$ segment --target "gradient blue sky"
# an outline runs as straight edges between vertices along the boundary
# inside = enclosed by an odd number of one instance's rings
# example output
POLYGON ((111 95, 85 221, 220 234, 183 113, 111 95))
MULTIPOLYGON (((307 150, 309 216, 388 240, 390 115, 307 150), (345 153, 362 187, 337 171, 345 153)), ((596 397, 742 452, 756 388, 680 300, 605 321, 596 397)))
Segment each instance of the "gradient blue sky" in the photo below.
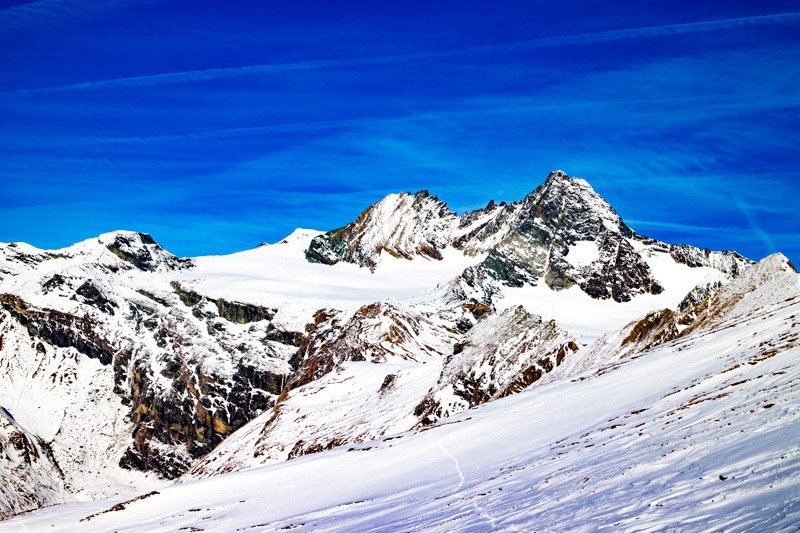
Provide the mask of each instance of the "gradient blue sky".
POLYGON ((737 250, 755 259, 779 250, 800 261, 800 9, 797 2, 571 2, 402 3, 380 2, 240 2, 43 0, 2 4, 0 22, 0 241, 25 241, 41 247, 58 247, 114 229, 147 231, 174 253, 185 255, 232 252, 282 238, 296 227, 331 229, 352 220, 363 208, 390 192, 427 188, 459 212, 483 206, 490 198, 509 201, 523 197, 557 167, 586 179, 641 233, 668 241, 737 250))

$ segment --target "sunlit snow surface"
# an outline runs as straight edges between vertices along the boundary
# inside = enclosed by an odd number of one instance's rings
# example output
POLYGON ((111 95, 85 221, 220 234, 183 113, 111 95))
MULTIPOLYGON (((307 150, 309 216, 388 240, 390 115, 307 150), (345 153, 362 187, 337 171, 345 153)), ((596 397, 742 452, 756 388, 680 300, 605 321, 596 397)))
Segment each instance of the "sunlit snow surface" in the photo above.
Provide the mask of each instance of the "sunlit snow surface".
MULTIPOLYGON (((546 319, 553 319, 584 343, 594 341, 604 333, 620 328, 630 322, 642 317, 650 311, 665 308, 675 309, 688 292, 698 285, 724 279, 724 275, 718 270, 707 267, 692 268, 675 262, 668 253, 655 250, 646 250, 639 242, 631 240, 631 244, 642 253, 654 276, 666 290, 657 295, 650 294, 638 295, 630 301, 619 303, 609 299, 601 300, 592 298, 576 286, 560 291, 553 291, 543 283, 519 288, 504 288, 504 297, 497 302, 498 312, 513 305, 522 305, 529 311, 540 315, 546 319)), ((591 254, 583 249, 594 245, 594 241, 587 244, 577 243, 582 259, 591 254)))
POLYGON ((572 265, 580 268, 581 267, 587 266, 598 259, 600 255, 597 245, 595 241, 579 241, 570 246, 567 256, 567 259, 572 265))
MULTIPOLYGON (((311 230, 297 230, 279 243, 229 255, 195 258, 197 268, 178 274, 180 278, 203 294, 279 308, 276 323, 290 329, 302 330, 316 310, 324 308, 351 310, 372 302, 389 299, 403 301, 422 297, 439 285, 451 281, 468 267, 480 263, 486 254, 471 257, 451 248, 443 250, 444 259, 439 261, 418 257, 413 260, 399 259, 386 255, 375 272, 349 263, 339 263, 333 266, 311 263, 305 260, 304 253, 311 239, 321 232, 311 230)), ((723 279, 723 273, 711 268, 692 268, 675 262, 668 253, 648 250, 636 241, 630 241, 645 257, 656 279, 666 288, 660 295, 641 295, 626 303, 593 299, 576 286, 566 290, 554 291, 541 282, 536 287, 504 288, 504 297, 496 301, 498 311, 520 303, 529 311, 556 321, 584 342, 595 340, 604 333, 621 327, 652 310, 676 306, 692 288, 703 283, 723 279)), ((593 241, 576 244, 582 261, 593 254, 587 248, 596 246, 593 241)))
POLYGON ((126 504, 123 510, 110 510, 120 499, 51 507, 1 524, 0 529, 63 531, 88 530, 175 531, 195 528, 211 531, 259 530, 326 531, 460 530, 548 531, 643 530, 794 530, 800 521, 800 355, 800 282, 797 275, 787 273, 751 292, 711 329, 701 330, 648 352, 469 410, 426 431, 339 448, 274 465, 160 489, 160 493, 126 504))
POLYGON ((323 308, 354 310, 363 305, 386 299, 405 300, 422 296, 437 285, 451 280, 468 267, 481 261, 486 255, 467 257, 457 250, 447 249, 443 251, 444 260, 439 261, 418 257, 413 260, 399 259, 386 254, 375 272, 349 263, 339 263, 333 266, 307 262, 304 254, 312 238, 322 232, 298 229, 281 242, 230 255, 202 257, 196 259, 197 268, 182 274, 184 280, 203 294, 279 308, 276 323, 290 329, 302 330, 316 311, 323 308))

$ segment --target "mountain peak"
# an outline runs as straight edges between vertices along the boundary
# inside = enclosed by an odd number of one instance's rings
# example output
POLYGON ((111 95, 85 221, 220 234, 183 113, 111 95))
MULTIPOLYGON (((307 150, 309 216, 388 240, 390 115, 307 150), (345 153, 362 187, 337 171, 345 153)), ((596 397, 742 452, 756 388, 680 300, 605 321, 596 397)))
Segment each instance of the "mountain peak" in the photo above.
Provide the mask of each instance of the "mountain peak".
POLYGON ((566 172, 559 169, 557 169, 550 172, 545 182, 549 181, 564 180, 569 180, 570 178, 566 172))
POLYGON ((606 200, 585 180, 569 176, 560 169, 550 173, 547 179, 523 200, 523 212, 539 225, 545 225, 562 235, 567 244, 583 240, 596 240, 600 234, 606 231, 622 234, 627 237, 633 235, 633 231, 625 225, 620 216, 606 200))
POLYGON ((109 244, 119 239, 123 239, 131 241, 138 241, 144 244, 158 244, 151 235, 147 233, 129 230, 114 230, 116 231, 107 232, 99 235, 96 240, 105 245, 109 244))
POLYGON ((794 264, 782 253, 776 252, 762 259, 762 260, 757 263, 767 269, 772 269, 778 272, 792 272, 797 273, 797 270, 794 264))
POLYGON ((467 248, 480 249, 480 244, 471 241, 486 240, 490 228, 493 245, 487 249, 489 256, 465 276, 467 284, 488 294, 499 292, 493 286, 497 284, 518 287, 526 284, 537 285, 541 280, 554 290, 565 289, 577 284, 584 292, 597 299, 612 298, 617 301, 627 301, 638 294, 659 294, 664 288, 654 277, 646 261, 628 240, 641 238, 627 226, 613 208, 585 180, 568 176, 564 171, 557 170, 550 173, 545 181, 513 208, 513 213, 500 223, 494 220, 469 234, 469 240, 459 239, 456 244, 467 248), (580 251, 570 252, 579 243, 580 251))
POLYGON ((190 267, 192 263, 190 259, 179 258, 167 251, 153 239, 151 234, 122 230, 101 234, 96 240, 120 259, 142 271, 177 270, 190 267))
POLYGON ((797 271, 795 267, 791 262, 784 254, 777 252, 763 258, 750 268, 743 272, 739 281, 743 283, 747 282, 748 278, 752 278, 756 284, 761 284, 768 280, 789 274, 796 275, 797 271))
POLYGON ((441 259, 441 250, 448 245, 452 228, 457 224, 458 218, 445 203, 424 189, 415 194, 405 193, 390 194, 368 208, 352 223, 314 238, 306 252, 306 257, 309 261, 332 265, 341 261, 349 262, 374 269, 380 261, 383 251, 394 257, 410 259, 417 255, 433 259, 441 259))
POLYGON ((329 264, 345 261, 375 270, 384 252, 396 257, 408 259, 420 256, 430 259, 442 259, 442 249, 453 247, 468 256, 489 254, 484 260, 464 273, 464 281, 472 287, 481 289, 488 301, 498 290, 491 287, 497 283, 510 286, 535 285, 542 280, 555 291, 577 285, 593 298, 626 301, 639 294, 659 294, 663 289, 640 252, 641 243, 649 242, 671 252, 675 261, 692 266, 711 266, 733 277, 748 260, 715 252, 702 252, 693 247, 672 247, 642 237, 629 228, 609 203, 585 180, 570 176, 561 169, 548 173, 547 179, 521 201, 498 205, 491 201, 484 208, 457 216, 439 199, 424 190, 414 193, 390 194, 364 211, 353 223, 314 238, 305 253, 308 261, 329 264))

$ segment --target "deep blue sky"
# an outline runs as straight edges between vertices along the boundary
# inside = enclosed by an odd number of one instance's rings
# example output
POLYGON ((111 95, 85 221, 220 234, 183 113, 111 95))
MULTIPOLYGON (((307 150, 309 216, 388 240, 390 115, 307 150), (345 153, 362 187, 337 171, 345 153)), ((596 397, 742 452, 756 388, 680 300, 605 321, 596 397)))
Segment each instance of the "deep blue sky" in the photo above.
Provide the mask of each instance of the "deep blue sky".
POLYGON ((756 259, 778 249, 800 261, 800 6, 795 2, 622 2, 449 2, 258 2, 45 0, 3 3, 0 24, 0 241, 26 241, 41 247, 58 247, 117 228, 149 232, 170 250, 181 255, 232 252, 282 238, 296 226, 330 230, 353 219, 363 208, 390 192, 427 188, 459 212, 496 200, 519 200, 557 167, 589 180, 637 231, 666 241, 737 250, 756 259))

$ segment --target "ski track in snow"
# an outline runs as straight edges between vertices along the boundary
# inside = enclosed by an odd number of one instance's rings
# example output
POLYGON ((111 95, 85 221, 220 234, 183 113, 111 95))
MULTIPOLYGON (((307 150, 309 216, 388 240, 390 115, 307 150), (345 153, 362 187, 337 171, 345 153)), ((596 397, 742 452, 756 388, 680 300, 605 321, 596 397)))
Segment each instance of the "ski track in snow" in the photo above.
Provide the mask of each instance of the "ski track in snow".
MULTIPOLYGON (((450 494, 450 496, 454 495, 460 492, 465 483, 466 479, 460 467, 458 459, 443 445, 437 440, 426 433, 426 437, 439 449, 452 460, 453 466, 459 479, 458 485, 450 494)), ((473 499, 472 504, 476 513, 486 519, 492 530, 495 530, 495 519, 490 515, 473 499)))
POLYGON ((461 469, 457 458, 439 442, 433 438, 429 435, 425 435, 429 440, 446 455, 452 460, 454 468, 459 479, 458 485, 452 492, 452 494, 458 493, 463 486, 465 481, 465 477, 461 469))

